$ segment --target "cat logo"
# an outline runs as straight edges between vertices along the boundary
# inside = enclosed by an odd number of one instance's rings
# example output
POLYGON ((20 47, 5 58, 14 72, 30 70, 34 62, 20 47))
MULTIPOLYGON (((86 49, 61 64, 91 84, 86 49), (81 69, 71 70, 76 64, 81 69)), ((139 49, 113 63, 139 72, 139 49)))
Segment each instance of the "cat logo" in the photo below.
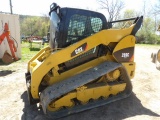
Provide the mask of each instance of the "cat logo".
POLYGON ((85 43, 83 44, 77 48, 71 53, 71 57, 72 57, 81 53, 85 51, 86 51, 87 47, 87 43, 85 43))
POLYGON ((81 46, 79 49, 78 47, 75 51, 76 55, 80 53, 81 52, 83 52, 83 48, 81 46))

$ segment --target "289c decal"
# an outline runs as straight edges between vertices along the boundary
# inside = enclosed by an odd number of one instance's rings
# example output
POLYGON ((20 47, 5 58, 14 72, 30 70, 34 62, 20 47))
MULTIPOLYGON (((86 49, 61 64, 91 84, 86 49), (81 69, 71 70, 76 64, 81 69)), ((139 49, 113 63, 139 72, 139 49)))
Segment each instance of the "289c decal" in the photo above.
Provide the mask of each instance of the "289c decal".
POLYGON ((131 57, 129 55, 129 53, 122 53, 122 56, 120 57, 125 58, 131 57))
POLYGON ((134 53, 134 47, 129 47, 127 48, 126 48, 118 50, 115 52, 113 54, 115 58, 118 62, 126 62, 133 61, 133 58, 132 60, 134 53))

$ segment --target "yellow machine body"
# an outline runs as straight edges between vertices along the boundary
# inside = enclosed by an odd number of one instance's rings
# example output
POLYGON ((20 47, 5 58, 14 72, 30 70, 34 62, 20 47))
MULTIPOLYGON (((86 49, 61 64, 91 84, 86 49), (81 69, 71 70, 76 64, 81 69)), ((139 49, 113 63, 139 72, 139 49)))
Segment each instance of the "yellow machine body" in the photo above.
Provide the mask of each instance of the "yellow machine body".
MULTIPOLYGON (((95 12, 85 10, 68 8, 61 8, 54 3, 51 7, 50 14, 51 18, 50 35, 51 40, 50 41, 50 46, 42 49, 28 62, 28 66, 26 75, 26 79, 28 95, 29 100, 30 104, 40 103, 45 114, 48 114, 56 118, 62 117, 70 114, 79 112, 96 107, 118 100, 125 98, 131 94, 132 90, 132 86, 130 80, 134 77, 135 73, 134 50, 135 45, 136 41, 135 35, 140 27, 142 22, 143 16, 126 20, 134 20, 130 27, 117 29, 112 28, 111 24, 106 22, 106 20, 102 14, 95 12), (60 29, 57 31, 55 30, 60 29)), ((110 23, 114 23, 114 21, 110 23)))
MULTIPOLYGON (((46 76, 47 80, 46 79, 48 85, 50 85, 54 83, 59 82, 64 79, 72 76, 85 70, 95 66, 105 61, 116 61, 116 60, 112 54, 117 51, 129 47, 134 47, 135 45, 135 37, 131 35, 129 35, 133 29, 134 25, 129 28, 124 29, 120 30, 104 30, 81 41, 64 49, 56 51, 52 53, 52 50, 48 47, 43 49, 34 57, 29 61, 28 66, 28 71, 32 74, 31 79, 32 79, 31 84, 32 84, 31 89, 31 93, 34 99, 35 98, 39 98, 38 88, 41 82, 42 78, 46 75, 48 71, 52 69, 54 76, 50 76, 48 75, 46 76), (74 50, 82 44, 87 43, 87 51, 101 44, 107 45, 113 42, 121 42, 115 48, 113 53, 107 54, 107 55, 94 60, 83 65, 75 68, 59 75, 57 72, 60 68, 58 68, 58 65, 63 62, 68 61, 78 56, 76 56, 73 58, 71 56, 72 51, 74 50), (128 43, 125 45, 126 41, 128 43)), ((131 61, 122 63, 125 66, 129 73, 128 73, 133 79, 135 67, 135 64, 132 59, 131 61)), ((80 55, 84 53, 84 52, 77 54, 80 55)))

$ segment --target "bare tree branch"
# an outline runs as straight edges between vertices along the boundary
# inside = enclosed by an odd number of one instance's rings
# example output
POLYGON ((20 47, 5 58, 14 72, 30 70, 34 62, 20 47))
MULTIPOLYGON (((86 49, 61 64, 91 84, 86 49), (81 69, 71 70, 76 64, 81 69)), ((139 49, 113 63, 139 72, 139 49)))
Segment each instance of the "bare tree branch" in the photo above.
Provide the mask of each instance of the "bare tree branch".
POLYGON ((112 21, 117 19, 120 12, 124 7, 125 4, 123 4, 125 3, 120 0, 97 0, 99 3, 102 9, 106 9, 109 15, 108 21, 112 21))

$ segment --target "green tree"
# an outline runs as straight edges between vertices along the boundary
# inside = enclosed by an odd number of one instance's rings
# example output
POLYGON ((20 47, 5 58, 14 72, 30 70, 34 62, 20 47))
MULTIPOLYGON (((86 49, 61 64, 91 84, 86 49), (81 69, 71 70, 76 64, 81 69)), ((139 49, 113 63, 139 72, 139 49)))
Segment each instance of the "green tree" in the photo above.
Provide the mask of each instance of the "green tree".
POLYGON ((137 37, 138 35, 140 43, 153 44, 157 44, 159 40, 158 35, 155 34, 155 29, 154 25, 155 23, 153 19, 151 18, 145 18, 143 21, 143 26, 141 30, 139 31, 137 37))
POLYGON ((123 18, 132 18, 137 16, 137 15, 136 11, 132 9, 127 9, 129 10, 125 10, 123 16, 123 18))
MULTIPOLYGON (((124 19, 133 18, 137 17, 137 14, 135 10, 134 10, 129 9, 125 10, 123 14, 120 15, 118 19, 124 19)), ((120 22, 119 22, 113 25, 115 26, 112 27, 117 28, 122 28, 129 27, 133 22, 133 20, 128 20, 130 21, 120 22)))
POLYGON ((31 16, 28 16, 26 17, 21 20, 20 19, 21 34, 21 35, 30 36, 40 36, 42 37, 47 35, 48 28, 49 24, 49 18, 47 17, 31 16))

